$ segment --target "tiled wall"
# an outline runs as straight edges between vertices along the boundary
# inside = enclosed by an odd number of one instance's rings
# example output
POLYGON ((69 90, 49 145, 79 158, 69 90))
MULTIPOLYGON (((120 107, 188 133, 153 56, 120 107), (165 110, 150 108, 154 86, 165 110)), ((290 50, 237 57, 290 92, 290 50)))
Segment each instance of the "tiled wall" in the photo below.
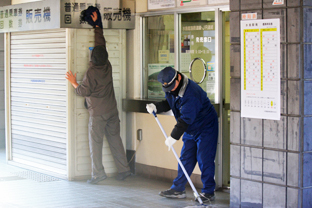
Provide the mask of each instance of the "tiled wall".
POLYGON ((231 196, 231 207, 312 207, 312 107, 312 0, 284 0, 284 5, 276 6, 272 5, 274 0, 230 0, 231 58, 231 196), (257 19, 280 18, 281 64, 281 117, 279 121, 260 119, 240 118, 240 104, 241 100, 240 93, 241 83, 240 70, 240 27, 241 13, 257 12, 257 19))

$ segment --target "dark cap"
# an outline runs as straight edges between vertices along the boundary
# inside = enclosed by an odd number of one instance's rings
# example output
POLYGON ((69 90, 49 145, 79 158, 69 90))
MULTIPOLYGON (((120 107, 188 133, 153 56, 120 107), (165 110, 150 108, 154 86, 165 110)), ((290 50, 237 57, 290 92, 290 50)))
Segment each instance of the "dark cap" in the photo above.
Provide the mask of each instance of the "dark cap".
POLYGON ((160 71, 160 73, 158 75, 157 79, 161 84, 162 82, 162 88, 164 92, 167 92, 172 90, 175 86, 175 81, 177 77, 178 72, 174 69, 171 67, 167 67, 160 71))
POLYGON ((108 59, 108 54, 105 47, 101 45, 94 47, 94 49, 92 51, 91 56, 91 60, 95 66, 101 66, 105 65, 108 59))

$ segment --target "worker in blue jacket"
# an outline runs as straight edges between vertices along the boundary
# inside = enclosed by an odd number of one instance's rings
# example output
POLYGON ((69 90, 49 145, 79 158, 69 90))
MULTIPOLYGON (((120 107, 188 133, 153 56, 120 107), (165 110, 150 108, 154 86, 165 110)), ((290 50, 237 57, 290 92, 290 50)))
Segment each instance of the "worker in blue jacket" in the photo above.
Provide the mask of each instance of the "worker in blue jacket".
MULTIPOLYGON (((201 171, 201 178, 203 186, 200 196, 203 202, 212 201, 215 199, 215 182, 214 178, 215 172, 215 160, 218 136, 218 118, 217 113, 210 101, 206 93, 199 85, 171 67, 165 67, 158 75, 157 79, 162 84, 162 88, 165 93, 166 100, 154 104, 152 103, 146 105, 148 113, 160 113, 168 111, 171 109, 177 121, 170 135, 165 142, 169 149, 183 135, 182 141, 184 142, 181 152, 180 159, 188 174, 191 175, 197 162, 201 171)), ((177 177, 173 180, 173 184, 170 189, 160 192, 158 195, 169 198, 186 198, 185 187, 187 180, 179 164, 177 177)))

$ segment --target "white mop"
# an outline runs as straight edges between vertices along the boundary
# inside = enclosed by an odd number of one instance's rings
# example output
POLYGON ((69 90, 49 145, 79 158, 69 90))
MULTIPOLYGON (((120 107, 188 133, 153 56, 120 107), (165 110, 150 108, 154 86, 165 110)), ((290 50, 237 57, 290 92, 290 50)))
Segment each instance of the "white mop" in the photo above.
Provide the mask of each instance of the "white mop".
MULTIPOLYGON (((194 195, 195 197, 201 205, 204 205, 199 195, 190 178, 184 167, 175 150, 172 145, 172 147, 171 148, 178 162, 186 177, 191 187, 194 192, 194 195)), ((166 139, 167 139, 167 135, 162 126, 155 112, 153 110, 153 114, 160 128, 166 139)))

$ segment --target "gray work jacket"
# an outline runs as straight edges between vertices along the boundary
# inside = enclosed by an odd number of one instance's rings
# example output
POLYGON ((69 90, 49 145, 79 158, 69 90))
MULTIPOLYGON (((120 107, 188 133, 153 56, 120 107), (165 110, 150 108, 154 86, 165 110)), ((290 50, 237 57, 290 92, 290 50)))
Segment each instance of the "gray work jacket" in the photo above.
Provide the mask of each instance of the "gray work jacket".
MULTIPOLYGON (((112 67, 108 59, 105 64, 101 66, 96 66, 90 61, 88 70, 85 74, 81 84, 76 88, 76 94, 85 97, 87 103, 88 109, 90 116, 96 116, 103 115, 117 108, 117 104, 114 91, 113 84, 112 71, 112 67)), ((105 39, 103 35, 103 30, 100 28, 94 28, 95 38, 95 46, 102 45, 106 50, 106 43, 105 39)))

